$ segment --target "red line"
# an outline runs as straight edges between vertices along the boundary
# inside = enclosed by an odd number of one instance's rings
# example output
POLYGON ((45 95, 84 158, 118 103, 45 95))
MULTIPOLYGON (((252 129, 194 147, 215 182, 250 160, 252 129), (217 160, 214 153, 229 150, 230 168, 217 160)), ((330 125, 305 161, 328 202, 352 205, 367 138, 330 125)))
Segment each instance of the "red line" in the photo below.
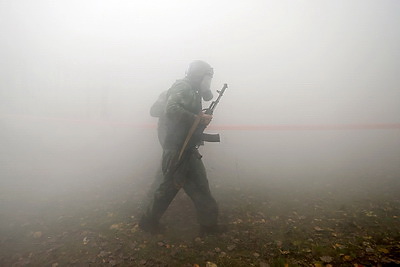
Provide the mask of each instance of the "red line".
POLYGON ((325 130, 362 130, 395 129, 400 129, 400 123, 389 124, 376 123, 372 124, 326 124, 304 125, 291 125, 287 124, 281 125, 282 124, 274 125, 227 125, 209 126, 210 129, 226 130, 247 131, 302 131, 325 130))
MULTIPOLYGON (((264 125, 245 125, 241 124, 225 125, 210 125, 207 129, 213 130, 248 131, 313 131, 336 130, 389 130, 400 129, 400 123, 371 123, 369 124, 286 124, 264 125)), ((1 117, 14 119, 56 121, 60 122, 101 125, 123 127, 128 127, 146 129, 153 129, 157 127, 155 123, 143 123, 137 124, 129 122, 102 120, 87 120, 70 118, 50 117, 46 117, 26 115, 4 115, 1 117)))

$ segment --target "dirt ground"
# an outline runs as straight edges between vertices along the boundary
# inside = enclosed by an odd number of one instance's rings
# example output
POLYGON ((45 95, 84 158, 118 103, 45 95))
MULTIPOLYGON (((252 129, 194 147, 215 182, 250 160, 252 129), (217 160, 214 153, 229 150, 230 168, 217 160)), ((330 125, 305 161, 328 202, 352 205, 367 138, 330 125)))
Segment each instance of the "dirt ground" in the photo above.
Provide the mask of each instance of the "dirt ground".
MULTIPOLYGON (((249 184, 244 182, 226 186, 227 183, 211 182, 211 188, 220 206, 220 221, 228 226, 228 233, 218 236, 199 237, 194 208, 188 197, 181 191, 163 218, 167 228, 165 234, 152 236, 138 229, 137 223, 147 199, 146 190, 136 190, 149 187, 149 181, 124 179, 115 183, 77 189, 71 199, 71 193, 44 197, 40 192, 20 194, 3 192, 1 200, 14 210, 2 209, 0 266, 207 266, 216 266, 267 266, 395 266, 400 264, 400 197, 396 188, 387 183, 378 190, 367 190, 361 181, 343 185, 309 185, 302 187, 288 187, 278 183, 261 182, 249 184)), ((381 185, 378 177, 374 184, 381 185)))

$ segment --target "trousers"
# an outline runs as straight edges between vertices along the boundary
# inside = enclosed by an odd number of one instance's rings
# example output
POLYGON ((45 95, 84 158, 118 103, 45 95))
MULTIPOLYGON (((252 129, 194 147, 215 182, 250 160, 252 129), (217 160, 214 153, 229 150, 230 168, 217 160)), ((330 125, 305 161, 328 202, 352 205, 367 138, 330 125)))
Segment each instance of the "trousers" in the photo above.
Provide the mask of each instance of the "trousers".
POLYGON ((152 224, 158 223, 172 201, 180 189, 183 188, 185 192, 192 200, 196 209, 197 221, 202 226, 213 226, 217 224, 218 214, 218 209, 217 204, 210 191, 209 185, 204 165, 202 161, 202 157, 196 148, 189 150, 177 168, 172 174, 167 172, 167 169, 170 162, 176 155, 179 152, 175 150, 164 150, 162 160, 163 181, 155 192, 154 197, 148 208, 142 218, 142 221, 146 221, 152 224))

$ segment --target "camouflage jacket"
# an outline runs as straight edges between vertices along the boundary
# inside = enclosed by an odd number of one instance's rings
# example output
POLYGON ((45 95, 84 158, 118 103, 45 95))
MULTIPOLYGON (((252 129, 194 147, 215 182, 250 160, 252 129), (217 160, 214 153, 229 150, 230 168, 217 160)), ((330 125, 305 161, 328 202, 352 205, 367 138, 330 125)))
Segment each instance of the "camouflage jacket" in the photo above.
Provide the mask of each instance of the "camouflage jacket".
MULTIPOLYGON (((191 85, 190 80, 186 79, 177 80, 167 92, 167 102, 165 110, 166 120, 166 127, 167 131, 164 144, 165 149, 179 150, 181 147, 186 137, 189 130, 195 119, 195 117, 202 109, 201 96, 198 91, 191 85)), ((197 138, 193 138, 193 140, 189 143, 188 148, 196 145, 200 142, 197 138)))

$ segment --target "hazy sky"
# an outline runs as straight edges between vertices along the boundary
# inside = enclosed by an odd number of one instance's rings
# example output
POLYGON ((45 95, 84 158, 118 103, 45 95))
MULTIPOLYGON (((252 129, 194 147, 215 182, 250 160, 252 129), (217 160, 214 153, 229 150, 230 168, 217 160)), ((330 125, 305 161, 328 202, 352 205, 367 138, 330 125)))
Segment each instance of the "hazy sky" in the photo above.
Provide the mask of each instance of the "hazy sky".
POLYGON ((100 111, 102 105, 107 107, 108 119, 128 121, 154 122, 148 114, 149 107, 161 91, 167 89, 177 79, 182 77, 189 62, 194 59, 207 60, 215 69, 214 89, 218 89, 226 82, 230 87, 215 119, 216 123, 278 124, 349 123, 397 123, 400 112, 400 15, 400 2, 396 0, 369 0, 247 1, 206 0, 198 1, 86 1, 0 0, 0 39, 1 70, 0 85, 1 111, 5 114, 24 114, 69 117, 83 116, 100 111))

